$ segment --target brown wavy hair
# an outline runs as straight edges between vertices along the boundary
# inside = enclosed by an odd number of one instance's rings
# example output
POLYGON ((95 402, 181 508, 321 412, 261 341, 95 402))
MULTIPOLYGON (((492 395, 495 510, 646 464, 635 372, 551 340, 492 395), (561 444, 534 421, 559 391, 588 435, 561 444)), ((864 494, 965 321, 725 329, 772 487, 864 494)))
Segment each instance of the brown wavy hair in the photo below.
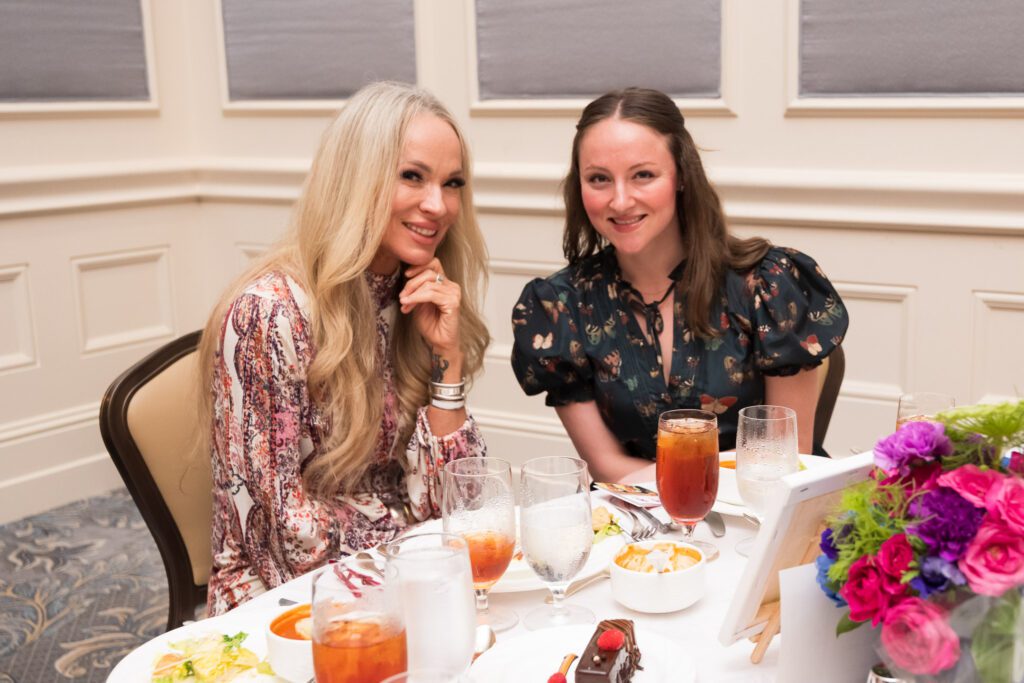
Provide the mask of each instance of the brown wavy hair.
POLYGON ((642 88, 627 88, 603 94, 585 107, 577 124, 572 150, 571 167, 563 183, 563 194, 566 210, 563 250, 566 259, 572 266, 599 251, 607 243, 590 222, 583 203, 579 162, 580 142, 591 127, 609 118, 617 118, 643 125, 663 135, 674 160, 682 188, 676 194, 676 208, 687 261, 682 278, 683 289, 687 293, 684 314, 688 326, 700 337, 709 338, 718 334, 709 319, 712 301, 721 286, 727 269, 748 270, 761 260, 772 244, 761 237, 742 239, 730 234, 717 192, 707 179, 696 145, 684 125, 684 118, 671 98, 660 91, 642 88))

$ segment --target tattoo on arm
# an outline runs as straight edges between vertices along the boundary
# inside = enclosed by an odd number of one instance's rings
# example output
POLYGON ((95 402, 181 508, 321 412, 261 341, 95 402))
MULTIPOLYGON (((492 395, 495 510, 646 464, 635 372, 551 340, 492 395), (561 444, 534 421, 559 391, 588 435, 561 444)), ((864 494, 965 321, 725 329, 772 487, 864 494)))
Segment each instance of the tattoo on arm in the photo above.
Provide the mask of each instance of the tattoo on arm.
POLYGON ((435 382, 443 382, 444 374, 450 366, 450 362, 439 355, 435 353, 431 353, 432 363, 432 368, 431 379, 435 382))

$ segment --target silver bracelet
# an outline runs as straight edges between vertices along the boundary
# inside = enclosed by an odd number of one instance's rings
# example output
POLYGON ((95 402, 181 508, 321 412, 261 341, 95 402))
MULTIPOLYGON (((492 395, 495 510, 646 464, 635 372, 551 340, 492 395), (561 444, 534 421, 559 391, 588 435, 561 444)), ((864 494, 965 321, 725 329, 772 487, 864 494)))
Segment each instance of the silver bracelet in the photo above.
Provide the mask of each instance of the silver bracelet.
POLYGON ((441 399, 454 400, 461 400, 465 398, 465 380, 458 383, 449 384, 430 381, 430 393, 432 397, 441 399))
POLYGON ((431 405, 432 407, 444 410, 458 410, 465 407, 465 401, 464 396, 456 400, 450 400, 437 397, 431 397, 431 405))

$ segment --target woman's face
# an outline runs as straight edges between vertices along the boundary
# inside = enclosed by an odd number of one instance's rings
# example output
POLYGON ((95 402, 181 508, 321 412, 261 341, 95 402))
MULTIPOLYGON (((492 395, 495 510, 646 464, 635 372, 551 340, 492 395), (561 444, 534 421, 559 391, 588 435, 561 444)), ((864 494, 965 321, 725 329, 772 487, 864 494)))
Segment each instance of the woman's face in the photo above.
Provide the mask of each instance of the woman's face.
POLYGON ((457 218, 461 207, 461 187, 465 184, 462 165, 462 148, 458 137, 450 124, 432 114, 419 114, 408 123, 400 156, 389 224, 380 247, 370 267, 373 272, 388 274, 394 272, 401 263, 414 266, 426 264, 431 260, 449 228, 457 218))
POLYGON ((583 205, 592 225, 622 255, 641 256, 665 249, 681 253, 682 241, 676 209, 676 195, 680 180, 665 137, 649 127, 619 118, 609 118, 595 124, 585 132, 579 146, 579 166, 583 205))

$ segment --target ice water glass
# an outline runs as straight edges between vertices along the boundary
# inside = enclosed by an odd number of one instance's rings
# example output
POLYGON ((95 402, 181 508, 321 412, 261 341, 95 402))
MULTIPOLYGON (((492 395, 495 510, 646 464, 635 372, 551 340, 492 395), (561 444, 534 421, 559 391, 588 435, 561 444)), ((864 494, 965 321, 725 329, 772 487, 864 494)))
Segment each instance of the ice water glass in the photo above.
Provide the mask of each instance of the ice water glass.
POLYGON ((587 562, 593 543, 592 516, 589 493, 590 479, 586 462, 576 458, 555 456, 533 459, 524 464, 521 473, 520 501, 521 505, 520 521, 522 550, 527 563, 549 589, 553 599, 552 606, 534 609, 524 617, 524 625, 531 630, 555 626, 593 623, 596 619, 591 611, 580 606, 564 604, 565 593, 570 582, 587 562))
POLYGON ((486 457, 481 458, 465 458, 452 461, 445 466, 442 476, 442 517, 445 531, 461 535, 468 545, 479 623, 489 625, 495 632, 511 628, 519 622, 515 611, 489 606, 488 591, 503 576, 513 557, 516 537, 515 506, 510 462, 497 458, 486 457))
MULTIPOLYGON (((742 408, 739 413, 736 446, 736 478, 738 490, 743 501, 759 519, 764 516, 769 501, 781 478, 799 470, 798 433, 797 417, 795 411, 787 407, 770 405, 759 405, 742 408)), ((739 554, 748 556, 753 537, 739 542, 736 549, 739 554)))
POLYGON ((683 528, 685 541, 698 547, 709 561, 718 556, 718 549, 714 544, 694 539, 693 534, 696 526, 710 511, 717 497, 719 474, 719 454, 717 416, 713 412, 691 409, 664 411, 659 417, 656 468, 657 487, 662 505, 670 517, 683 528))
POLYGON ((896 424, 897 431, 905 423, 915 421, 925 421, 933 419, 937 414, 955 407, 955 400, 953 396, 946 394, 930 392, 915 392, 915 393, 901 395, 899 399, 896 424))
POLYGON ((316 683, 377 683, 384 678, 407 670, 407 642, 398 587, 397 570, 388 567, 381 576, 357 570, 342 563, 329 565, 314 575, 312 592, 313 656, 316 683))
POLYGON ((408 662, 410 670, 431 667, 464 672, 471 662, 474 654, 476 622, 472 594, 472 577, 467 546, 462 536, 444 533, 425 533, 407 535, 388 544, 383 551, 389 567, 397 570, 408 644, 408 662))

